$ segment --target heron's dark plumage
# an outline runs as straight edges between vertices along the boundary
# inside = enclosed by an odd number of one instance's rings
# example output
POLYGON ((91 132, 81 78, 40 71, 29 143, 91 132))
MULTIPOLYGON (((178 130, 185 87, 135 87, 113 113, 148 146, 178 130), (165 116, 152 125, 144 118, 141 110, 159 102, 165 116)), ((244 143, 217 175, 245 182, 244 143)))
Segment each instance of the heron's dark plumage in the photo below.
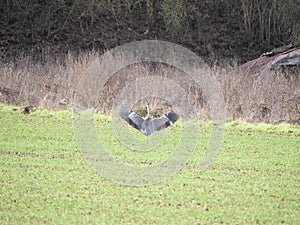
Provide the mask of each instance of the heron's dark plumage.
POLYGON ((131 110, 129 110, 123 107, 120 107, 119 112, 120 117, 136 129, 141 131, 144 135, 148 136, 155 132, 156 131, 166 128, 172 124, 170 123, 172 123, 176 122, 179 117, 176 113, 172 111, 163 115, 164 116, 158 117, 160 118, 151 119, 149 112, 149 107, 147 104, 147 115, 145 119, 144 119, 131 110))

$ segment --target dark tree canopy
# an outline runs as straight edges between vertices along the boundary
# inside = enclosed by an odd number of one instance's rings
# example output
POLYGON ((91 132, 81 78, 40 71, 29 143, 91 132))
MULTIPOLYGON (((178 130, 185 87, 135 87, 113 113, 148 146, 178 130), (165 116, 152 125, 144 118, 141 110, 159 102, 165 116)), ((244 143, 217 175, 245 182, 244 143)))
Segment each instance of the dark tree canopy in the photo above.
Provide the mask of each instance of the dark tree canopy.
POLYGON ((180 44, 192 50, 201 56, 215 60, 219 58, 234 58, 244 61, 259 55, 264 51, 283 45, 291 43, 299 43, 300 37, 300 0, 209 0, 205 1, 191 0, 117 0, 113 1, 101 0, 55 0, 51 1, 31 0, 12 0, 10 1, 0 1, 0 46, 2 58, 14 57, 20 52, 32 51, 38 56, 49 52, 56 54, 69 51, 83 50, 92 48, 103 51, 128 42, 146 39, 155 39, 164 40, 180 44))

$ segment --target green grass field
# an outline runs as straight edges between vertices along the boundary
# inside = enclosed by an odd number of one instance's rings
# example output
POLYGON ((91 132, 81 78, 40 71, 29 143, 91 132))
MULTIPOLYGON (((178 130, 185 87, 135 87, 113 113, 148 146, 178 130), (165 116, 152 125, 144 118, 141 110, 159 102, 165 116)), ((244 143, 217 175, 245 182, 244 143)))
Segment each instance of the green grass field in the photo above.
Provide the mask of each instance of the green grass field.
MULTIPOLYGON (((115 183, 98 175, 83 158, 81 151, 78 147, 74 137, 71 112, 65 111, 51 111, 38 109, 26 115, 17 108, 0 104, 0 224, 143 224, 300 224, 300 126, 284 125, 252 124, 236 121, 226 123, 226 134, 223 147, 216 159, 206 171, 200 171, 199 166, 204 149, 209 138, 210 122, 201 122, 201 138, 198 143, 195 155, 181 171, 169 179, 159 184, 141 187, 126 186, 115 183)), ((155 162, 169 154, 177 137, 180 123, 167 130, 167 142, 156 151, 142 154, 123 149, 113 132, 111 118, 96 114, 95 120, 102 139, 105 143, 105 147, 111 151, 119 161, 134 163, 155 162)), ((145 138, 137 133, 138 138, 145 138)))

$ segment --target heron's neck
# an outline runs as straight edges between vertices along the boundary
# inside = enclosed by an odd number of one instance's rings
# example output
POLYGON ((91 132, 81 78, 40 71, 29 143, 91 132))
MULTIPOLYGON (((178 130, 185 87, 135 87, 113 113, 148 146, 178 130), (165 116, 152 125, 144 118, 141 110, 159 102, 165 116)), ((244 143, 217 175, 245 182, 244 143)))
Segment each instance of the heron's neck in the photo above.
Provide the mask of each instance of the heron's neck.
POLYGON ((146 118, 149 118, 150 117, 150 113, 149 106, 147 103, 146 107, 147 109, 147 114, 146 118))

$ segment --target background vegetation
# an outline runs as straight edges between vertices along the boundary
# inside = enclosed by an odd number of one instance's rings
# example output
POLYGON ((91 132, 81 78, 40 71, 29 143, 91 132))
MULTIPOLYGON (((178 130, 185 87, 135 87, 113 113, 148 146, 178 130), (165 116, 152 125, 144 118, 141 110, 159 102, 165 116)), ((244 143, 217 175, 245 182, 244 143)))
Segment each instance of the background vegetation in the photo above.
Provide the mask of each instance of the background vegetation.
MULTIPOLYGON (((300 83, 299 70, 291 71, 272 71, 268 70, 258 76, 240 72, 236 67, 229 64, 224 63, 222 67, 216 66, 212 67, 212 74, 218 79, 227 108, 227 117, 231 119, 243 119, 249 122, 265 122, 274 123, 287 122, 300 125, 300 83)), ((58 109, 72 109, 73 100, 80 80, 91 63, 98 59, 99 53, 93 52, 82 53, 77 56, 69 53, 59 60, 54 60, 52 56, 45 57, 46 62, 35 62, 30 55, 8 63, 0 63, 0 102, 14 105, 58 109)), ((131 82, 137 81, 139 78, 157 75, 172 80, 181 86, 187 93, 197 116, 203 119, 210 119, 210 108, 204 94, 199 86, 186 74, 177 68, 161 64, 150 64, 142 63, 126 67, 111 76, 100 90, 97 101, 96 110, 101 112, 110 114, 117 95, 131 82)), ((162 99, 150 97, 146 100, 151 103, 151 109, 160 115, 171 108, 170 104, 162 99)), ((136 108, 145 106, 145 99, 135 103, 136 108)), ((130 56, 124 54, 120 59, 125 64, 130 56)), ((157 87, 149 83, 153 91, 157 87)), ((113 60, 109 65, 115 65, 113 60)))
MULTIPOLYGON (((156 39, 170 41, 185 46, 205 59, 210 64, 222 87, 230 118, 242 118, 248 121, 283 122, 300 123, 300 97, 299 88, 300 84, 299 71, 269 71, 258 77, 237 73, 237 67, 241 62, 259 55, 266 50, 289 43, 300 44, 300 0, 253 0, 217 0, 188 1, 184 0, 116 0, 112 1, 102 0, 57 0, 45 2, 38 0, 13 0, 0 2, 0 46, 1 50, 0 75, 0 101, 11 104, 53 108, 65 108, 71 105, 79 81, 86 68, 104 51, 128 42, 146 39, 156 39)), ((158 73, 180 82, 203 114, 209 114, 204 97, 198 87, 193 86, 180 71, 176 71, 172 68, 159 67, 155 69, 146 64, 136 67, 126 68, 117 74, 106 84, 105 91, 100 94, 98 111, 106 112, 110 110, 114 96, 129 80, 158 73)))
POLYGON ((58 55, 70 50, 75 52, 81 49, 95 49, 103 51, 128 42, 146 39, 159 39, 181 44, 202 56, 215 60, 221 57, 228 57, 235 58, 241 62, 259 55, 266 50, 289 43, 299 43, 300 37, 300 0, 294 0, 200 0, 116 0, 111 1, 103 0, 55 0, 51 1, 29 0, 0 1, 0 45, 2 58, 18 56, 21 51, 32 51, 37 59, 41 59, 43 55, 51 54, 58 55))

